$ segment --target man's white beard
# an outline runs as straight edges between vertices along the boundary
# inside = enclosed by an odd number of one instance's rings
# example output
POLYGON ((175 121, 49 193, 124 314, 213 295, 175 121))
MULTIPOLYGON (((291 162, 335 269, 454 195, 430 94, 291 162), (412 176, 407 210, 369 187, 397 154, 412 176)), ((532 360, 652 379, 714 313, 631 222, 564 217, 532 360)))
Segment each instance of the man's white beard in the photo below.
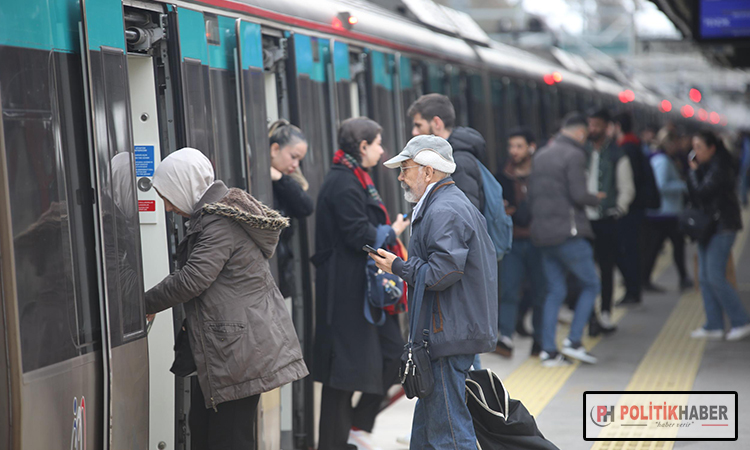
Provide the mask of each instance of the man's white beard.
POLYGON ((405 182, 401 182, 401 186, 404 191, 404 197, 407 202, 415 204, 419 202, 420 198, 418 198, 405 182))

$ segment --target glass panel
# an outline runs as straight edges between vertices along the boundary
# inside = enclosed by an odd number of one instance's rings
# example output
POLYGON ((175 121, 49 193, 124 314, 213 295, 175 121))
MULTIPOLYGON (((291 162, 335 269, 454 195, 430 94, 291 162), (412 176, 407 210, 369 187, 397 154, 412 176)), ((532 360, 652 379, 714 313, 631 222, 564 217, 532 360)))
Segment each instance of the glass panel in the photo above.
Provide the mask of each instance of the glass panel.
POLYGON ((186 121, 187 145, 203 152, 212 162, 216 168, 216 160, 212 143, 212 134, 210 118, 210 96, 208 82, 208 68, 198 60, 185 58, 182 64, 184 85, 184 98, 186 121))

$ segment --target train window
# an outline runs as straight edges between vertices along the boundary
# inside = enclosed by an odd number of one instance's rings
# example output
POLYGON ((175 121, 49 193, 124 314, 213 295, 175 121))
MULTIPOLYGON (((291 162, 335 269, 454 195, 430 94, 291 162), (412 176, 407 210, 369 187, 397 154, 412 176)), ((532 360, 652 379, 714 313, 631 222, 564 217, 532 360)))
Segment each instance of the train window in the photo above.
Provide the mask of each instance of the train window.
POLYGON ((496 78, 492 78, 491 83, 491 94, 493 114, 495 120, 494 124, 497 155, 497 161, 501 161, 505 158, 506 152, 506 138, 507 126, 506 121, 508 113, 505 106, 506 102, 505 98, 506 94, 506 85, 502 79, 496 78))
MULTIPOLYGON (((62 100, 70 94, 66 80, 55 80, 55 60, 67 60, 67 56, 55 57, 44 51, 5 47, 0 52, 0 59, 7 63, 0 66, 0 81, 6 148, 17 150, 7 153, 12 233, 14 237, 17 294, 20 328, 23 372, 28 372, 81 354, 82 336, 94 335, 95 322, 82 323, 82 319, 91 315, 83 311, 90 303, 87 297, 78 305, 75 298, 93 294, 88 290, 89 284, 76 282, 89 276, 95 280, 95 273, 79 273, 80 266, 74 265, 74 255, 86 258, 86 251, 78 252, 76 236, 81 209, 74 197, 75 188, 81 186, 76 164, 77 155, 68 152, 87 153, 87 148, 78 127, 80 147, 71 146, 67 127, 72 119, 60 126, 52 101, 58 94, 62 100), (56 82, 63 84, 55 90, 56 82), (56 136, 56 130, 63 132, 56 136)), ((74 92, 80 92, 81 76, 70 82, 74 92)), ((66 104, 67 112, 81 113, 82 104, 78 109, 66 104)))
POLYGON ((204 14, 206 35, 206 40, 209 45, 221 46, 221 34, 217 17, 212 15, 204 14))
POLYGON ((105 252, 110 321, 114 328, 120 323, 121 330, 113 329, 111 335, 113 347, 138 337, 144 331, 145 317, 139 234, 139 222, 135 190, 133 146, 130 137, 130 127, 126 119, 129 115, 129 89, 124 55, 119 51, 102 50, 101 55, 106 99, 109 154, 99 155, 101 167, 109 171, 100 175, 100 180, 108 178, 109 186, 102 182, 100 187, 105 195, 111 194, 111 203, 104 201, 101 207, 103 212, 105 252))
POLYGON ((207 67, 199 60, 186 57, 183 62, 184 93, 186 113, 186 129, 188 145, 202 151, 215 165, 216 162, 212 144, 212 131, 210 127, 210 97, 207 76, 207 67))

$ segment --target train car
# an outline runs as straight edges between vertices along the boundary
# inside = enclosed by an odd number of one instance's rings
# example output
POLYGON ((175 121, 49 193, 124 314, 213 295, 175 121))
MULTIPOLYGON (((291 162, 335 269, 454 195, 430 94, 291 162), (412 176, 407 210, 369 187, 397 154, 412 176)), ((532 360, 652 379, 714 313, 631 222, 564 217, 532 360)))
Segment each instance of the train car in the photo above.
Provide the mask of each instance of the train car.
MULTIPOLYGON (((505 157, 506 130, 519 125, 530 127, 542 143, 555 132, 564 113, 596 106, 617 107, 619 93, 628 88, 608 79, 587 76, 498 43, 480 43, 436 32, 365 1, 237 0, 172 1, 128 0, 5 0, 0 12, 0 312, 0 447, 11 449, 191 449, 188 422, 191 381, 170 374, 175 333, 184 319, 180 307, 159 314, 150 329, 145 322, 143 293, 174 269, 172 254, 185 229, 181 219, 167 215, 149 180, 162 157, 186 145, 202 150, 214 164, 217 177, 229 186, 246 189, 263 202, 273 205, 267 125, 282 116, 304 129, 311 147, 302 167, 314 199, 336 151, 336 127, 345 118, 366 115, 382 124, 385 159, 396 154, 409 138, 411 127, 404 111, 420 94, 438 92, 450 96, 457 110, 457 124, 477 128, 488 141, 488 166, 495 171, 505 157)), ((316 388, 310 378, 262 396, 257 424, 260 449, 306 449, 315 447, 316 388)), ((311 361, 314 330, 313 221, 294 220, 298 290, 287 301, 308 365, 311 361)), ((407 210, 394 173, 375 168, 374 179, 390 213, 407 210)), ((657 96, 639 89, 630 107, 641 122, 662 122, 657 96)))

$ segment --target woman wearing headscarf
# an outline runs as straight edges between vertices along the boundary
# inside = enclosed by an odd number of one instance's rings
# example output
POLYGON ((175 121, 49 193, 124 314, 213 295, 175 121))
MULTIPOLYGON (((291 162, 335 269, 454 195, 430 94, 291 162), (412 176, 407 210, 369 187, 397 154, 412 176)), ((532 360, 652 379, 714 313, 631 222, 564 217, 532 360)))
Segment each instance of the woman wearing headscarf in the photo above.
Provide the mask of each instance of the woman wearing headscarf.
POLYGON ((340 148, 335 155, 332 168, 326 176, 318 197, 316 215, 316 255, 312 258, 316 267, 316 331, 314 347, 314 378, 323 384, 321 410, 319 450, 336 450, 357 448, 346 441, 368 440, 381 404, 390 386, 396 382, 401 353, 404 345, 396 315, 387 315, 383 326, 375 326, 365 318, 364 309, 367 282, 366 275, 367 253, 361 249, 364 245, 377 246, 378 233, 383 237, 385 246, 397 246, 397 238, 409 224, 400 214, 392 224, 368 171, 378 164, 382 154, 380 125, 365 117, 348 119, 341 124, 338 137, 340 148), (356 390, 363 393, 356 408, 352 408, 352 395, 356 390))
POLYGON ((260 394, 302 378, 308 374, 291 319, 271 274, 268 260, 273 255, 281 230, 288 225, 288 220, 239 189, 229 189, 220 181, 215 181, 211 163, 199 150, 185 148, 171 154, 161 162, 154 173, 153 186, 164 201, 167 210, 189 219, 185 235, 177 249, 177 270, 145 294, 147 314, 154 314, 183 302, 186 314, 186 331, 193 361, 179 363, 183 367, 192 367, 197 373, 198 382, 192 392, 190 423, 194 449, 255 449, 254 421, 260 394))
MULTIPOLYGON (((269 133, 271 160, 271 175, 274 198, 274 208, 286 217, 300 219, 311 215, 313 211, 313 201, 306 192, 308 184, 299 169, 299 164, 307 154, 308 146, 306 138, 300 129, 281 118, 270 126, 269 133)), ((294 256, 291 243, 293 235, 293 228, 289 227, 282 231, 277 249, 277 255, 279 270, 279 286, 283 297, 289 297, 293 295, 295 290, 294 263, 294 256)))
POLYGON ((742 227, 742 222, 736 188, 737 169, 735 161, 715 134, 709 131, 702 131, 693 136, 693 157, 689 160, 690 169, 688 185, 692 206, 703 212, 706 217, 712 218, 714 229, 698 242, 699 270, 700 286, 704 304, 706 319, 705 324, 691 333, 692 338, 699 338, 737 340, 750 336, 750 316, 740 301, 737 291, 726 278, 726 268, 737 233, 742 227), (731 322, 731 330, 724 336, 724 312, 731 322))

